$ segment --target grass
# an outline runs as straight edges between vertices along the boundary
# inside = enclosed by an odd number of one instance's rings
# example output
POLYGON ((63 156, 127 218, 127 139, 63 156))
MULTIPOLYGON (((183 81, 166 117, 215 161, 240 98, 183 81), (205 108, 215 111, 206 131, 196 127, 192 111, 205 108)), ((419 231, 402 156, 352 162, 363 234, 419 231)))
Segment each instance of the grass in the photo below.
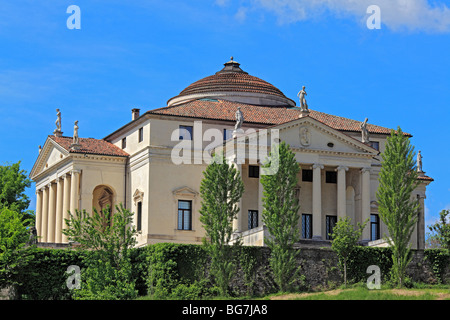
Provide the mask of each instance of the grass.
MULTIPOLYGON (((325 291, 315 292, 289 293, 281 293, 273 294, 263 297, 205 297, 202 299, 211 300, 250 300, 254 299, 273 300, 450 300, 450 285, 417 285, 412 288, 393 289, 388 287, 383 287, 379 290, 370 290, 365 286, 358 284, 347 288, 342 287, 337 289, 325 291)), ((137 298, 137 300, 154 300, 153 296, 150 295, 137 298)))
POLYGON ((383 288, 379 290, 370 290, 365 287, 358 286, 350 288, 333 290, 313 293, 302 293, 280 294, 267 297, 272 300, 450 300, 450 286, 446 286, 422 288, 400 289, 395 289, 383 288))

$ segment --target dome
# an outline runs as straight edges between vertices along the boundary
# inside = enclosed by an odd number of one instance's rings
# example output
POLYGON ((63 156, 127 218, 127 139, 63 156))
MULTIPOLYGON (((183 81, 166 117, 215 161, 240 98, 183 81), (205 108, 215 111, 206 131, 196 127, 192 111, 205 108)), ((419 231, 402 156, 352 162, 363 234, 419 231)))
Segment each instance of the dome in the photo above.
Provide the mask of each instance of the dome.
POLYGON ((295 106, 295 102, 287 97, 277 88, 271 84, 261 79, 251 75, 241 69, 240 64, 231 57, 230 61, 224 64, 224 68, 213 75, 208 76, 193 83, 184 89, 178 96, 172 98, 167 102, 168 106, 175 106, 190 101, 200 99, 218 99, 231 101, 255 105, 270 106, 295 106))

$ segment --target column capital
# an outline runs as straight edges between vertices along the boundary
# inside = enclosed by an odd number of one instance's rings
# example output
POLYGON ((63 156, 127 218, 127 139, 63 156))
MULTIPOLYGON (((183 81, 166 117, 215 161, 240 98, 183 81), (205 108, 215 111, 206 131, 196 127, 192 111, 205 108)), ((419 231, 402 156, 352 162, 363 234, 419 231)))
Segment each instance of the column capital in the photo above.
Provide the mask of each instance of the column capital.
POLYGON ((336 171, 344 170, 347 171, 350 169, 348 167, 340 165, 340 167, 339 165, 336 169, 336 171))
POLYGON ((324 169, 324 165, 322 164, 316 163, 315 162, 312 166, 313 169, 318 169, 316 168, 324 169))
POLYGON ((71 169, 71 174, 80 174, 81 172, 81 170, 77 169, 73 169, 72 171, 71 169))
POLYGON ((363 167, 365 168, 361 168, 361 173, 363 173, 367 172, 371 173, 371 170, 373 170, 369 167, 363 167))

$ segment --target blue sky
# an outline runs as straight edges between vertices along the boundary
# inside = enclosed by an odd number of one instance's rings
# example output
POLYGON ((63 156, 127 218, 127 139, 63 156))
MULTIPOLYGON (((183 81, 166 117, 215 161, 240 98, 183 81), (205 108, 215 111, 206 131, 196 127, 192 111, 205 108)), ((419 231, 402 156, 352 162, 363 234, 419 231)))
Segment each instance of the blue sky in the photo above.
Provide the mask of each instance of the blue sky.
MULTIPOLYGON (((132 108, 137 107, 144 111, 165 106, 168 99, 176 95, 189 84, 221 69, 224 63, 233 55, 244 70, 275 85, 291 98, 297 101, 296 95, 302 85, 307 86, 309 107, 313 109, 362 121, 368 116, 370 123, 393 128, 401 126, 403 130, 413 134, 412 143, 423 153, 424 171, 436 180, 428 187, 426 224, 433 222, 441 209, 450 208, 450 168, 447 164, 450 154, 446 140, 450 115, 450 5, 449 1, 403 0, 315 0, 267 0, 111 1, 79 0, 63 1, 1 0, 0 5, 0 138, 0 163, 22 161, 22 167, 29 173, 38 154, 38 148, 53 131, 57 107, 62 111, 62 128, 66 135, 71 135, 74 121, 79 120, 79 136, 102 138, 130 121, 132 108), (369 30, 365 24, 369 16, 365 10, 372 4, 378 5, 381 13, 381 29, 369 30), (66 11, 70 4, 81 8, 81 30, 68 30, 66 23, 70 15, 66 11)), ((34 186, 27 192, 33 200, 30 208, 34 210, 34 186)))

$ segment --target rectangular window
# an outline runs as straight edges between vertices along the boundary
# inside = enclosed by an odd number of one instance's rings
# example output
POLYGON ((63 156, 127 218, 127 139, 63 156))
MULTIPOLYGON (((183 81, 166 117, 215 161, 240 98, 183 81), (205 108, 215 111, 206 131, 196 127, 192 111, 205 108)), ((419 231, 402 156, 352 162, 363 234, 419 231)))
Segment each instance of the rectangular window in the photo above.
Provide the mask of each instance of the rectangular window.
POLYGON ((224 134, 223 132, 224 140, 225 141, 231 139, 233 136, 233 130, 229 129, 224 129, 224 134))
POLYGON ((369 144, 371 147, 378 151, 379 151, 379 142, 377 141, 370 141, 369 144))
POLYGON ((337 222, 337 216, 328 216, 327 214, 326 219, 326 239, 328 240, 332 240, 332 238, 333 230, 337 222))
POLYGON ((337 172, 335 171, 326 171, 326 183, 337 183, 337 172))
POLYGON ((192 201, 184 200, 178 200, 178 230, 192 230, 192 201))
POLYGON ((193 128, 192 126, 188 126, 180 125, 179 128, 179 140, 192 140, 193 136, 193 128))
POLYGON ((312 239, 312 214, 302 214, 302 238, 305 239, 312 239))
POLYGON ((307 182, 312 182, 313 180, 313 170, 307 169, 302 169, 302 181, 307 182))
POLYGON ((137 227, 136 225, 137 231, 141 231, 142 227, 142 202, 138 202, 137 205, 137 227))
POLYGON ((249 165, 249 172, 248 176, 251 178, 259 178, 259 168, 260 170, 259 166, 251 165, 249 165))
POLYGON ((138 136, 138 142, 142 142, 143 140, 143 135, 144 137, 143 131, 143 127, 139 129, 138 136))
POLYGON ((122 139, 122 149, 125 149, 126 147, 126 137, 122 139))
POLYGON ((254 228, 258 227, 258 211, 256 210, 249 210, 248 213, 248 228, 249 230, 254 228))
POLYGON ((379 216, 376 214, 371 214, 370 217, 371 238, 371 242, 372 241, 380 239, 380 229, 379 216))

